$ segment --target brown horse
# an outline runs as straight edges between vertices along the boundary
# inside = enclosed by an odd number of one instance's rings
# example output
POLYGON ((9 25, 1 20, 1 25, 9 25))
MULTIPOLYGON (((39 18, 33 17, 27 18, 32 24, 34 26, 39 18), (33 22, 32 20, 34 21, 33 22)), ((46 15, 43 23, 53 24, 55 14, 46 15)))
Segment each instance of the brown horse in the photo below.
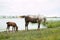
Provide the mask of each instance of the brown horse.
POLYGON ((12 25, 12 31, 18 31, 18 27, 15 22, 8 22, 6 23, 7 25, 8 32, 10 28, 12 25))
POLYGON ((34 23, 38 23, 38 30, 40 27, 40 25, 43 20, 45 24, 46 20, 46 18, 44 16, 43 18, 38 16, 18 16, 21 18, 25 18, 25 30, 28 30, 28 26, 29 22, 34 23))

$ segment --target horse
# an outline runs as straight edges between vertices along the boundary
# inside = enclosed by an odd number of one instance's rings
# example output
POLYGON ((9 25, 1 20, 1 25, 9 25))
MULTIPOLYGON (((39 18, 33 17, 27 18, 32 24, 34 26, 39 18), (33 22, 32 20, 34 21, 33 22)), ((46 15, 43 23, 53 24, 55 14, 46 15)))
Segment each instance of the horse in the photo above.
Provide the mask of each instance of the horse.
POLYGON ((16 23, 14 22, 6 22, 7 26, 7 30, 9 31, 10 27, 12 27, 12 31, 18 31, 18 27, 16 23))
POLYGON ((22 15, 24 16, 19 16, 19 18, 25 18, 25 30, 28 30, 28 26, 29 22, 34 23, 38 23, 38 29, 40 29, 40 25, 43 20, 44 20, 44 24, 46 22, 46 18, 44 16, 43 18, 38 16, 32 15, 33 16, 28 15, 30 16, 26 16, 22 15))

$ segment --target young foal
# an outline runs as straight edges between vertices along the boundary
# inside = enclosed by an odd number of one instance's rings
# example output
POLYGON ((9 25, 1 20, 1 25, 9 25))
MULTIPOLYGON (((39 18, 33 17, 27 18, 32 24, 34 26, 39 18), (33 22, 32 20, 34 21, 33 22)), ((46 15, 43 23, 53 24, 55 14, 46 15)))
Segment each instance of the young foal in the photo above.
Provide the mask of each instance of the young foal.
POLYGON ((12 31, 18 31, 18 28, 15 22, 7 22, 6 25, 7 23, 7 28, 9 32, 10 26, 12 26, 12 31))

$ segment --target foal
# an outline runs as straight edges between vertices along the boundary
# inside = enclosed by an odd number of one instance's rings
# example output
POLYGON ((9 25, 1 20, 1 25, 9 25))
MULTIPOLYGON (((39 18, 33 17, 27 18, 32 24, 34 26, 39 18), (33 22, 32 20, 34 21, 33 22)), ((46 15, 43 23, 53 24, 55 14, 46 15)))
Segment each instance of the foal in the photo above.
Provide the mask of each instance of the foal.
POLYGON ((15 22, 8 22, 6 23, 7 25, 8 32, 10 28, 12 25, 12 31, 18 31, 18 27, 15 22))

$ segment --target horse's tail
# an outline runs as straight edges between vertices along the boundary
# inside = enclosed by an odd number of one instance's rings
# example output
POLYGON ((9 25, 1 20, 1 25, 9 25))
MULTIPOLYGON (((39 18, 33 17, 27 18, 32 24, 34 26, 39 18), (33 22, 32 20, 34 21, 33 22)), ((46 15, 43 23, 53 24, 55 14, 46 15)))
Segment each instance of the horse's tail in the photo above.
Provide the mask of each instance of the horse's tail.
POLYGON ((19 18, 25 18, 25 16, 19 16, 19 18))

